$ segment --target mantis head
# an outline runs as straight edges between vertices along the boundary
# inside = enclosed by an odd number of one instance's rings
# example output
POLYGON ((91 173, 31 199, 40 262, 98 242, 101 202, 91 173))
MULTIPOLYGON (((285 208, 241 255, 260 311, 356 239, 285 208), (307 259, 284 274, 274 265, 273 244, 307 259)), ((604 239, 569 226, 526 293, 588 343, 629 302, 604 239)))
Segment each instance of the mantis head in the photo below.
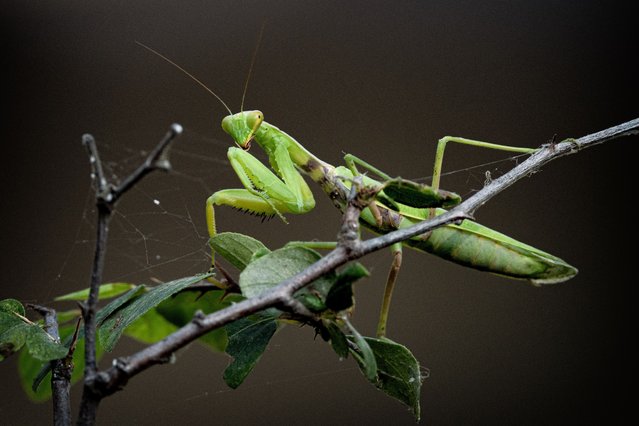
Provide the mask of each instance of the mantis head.
POLYGON ((263 121, 263 112, 256 110, 252 111, 246 111, 226 116, 222 121, 221 125, 224 131, 230 135, 238 146, 243 149, 246 150, 250 149, 250 143, 259 127, 263 121))

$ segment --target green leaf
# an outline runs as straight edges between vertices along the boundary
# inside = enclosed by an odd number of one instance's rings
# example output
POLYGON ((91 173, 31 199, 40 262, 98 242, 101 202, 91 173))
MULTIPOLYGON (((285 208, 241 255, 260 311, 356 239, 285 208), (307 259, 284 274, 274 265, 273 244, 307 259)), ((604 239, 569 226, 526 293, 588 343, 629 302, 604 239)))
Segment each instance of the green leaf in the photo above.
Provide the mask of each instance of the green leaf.
POLYGON ((249 263, 271 252, 271 250, 267 248, 262 248, 255 251, 252 256, 249 263))
MULTIPOLYGON (((47 400, 51 397, 51 388, 50 384, 51 376, 51 372, 42 368, 45 366, 50 366, 49 362, 44 362, 35 358, 27 351, 21 351, 18 361, 18 370, 23 389, 30 399, 36 402, 43 402, 47 400), (47 385, 40 386, 38 385, 44 381, 47 385)), ((83 377, 84 369, 84 339, 77 341, 76 347, 72 360, 74 367, 71 377, 71 384, 75 383, 83 377)), ((70 338, 75 330, 75 325, 61 326, 59 332, 62 339, 70 338)), ((101 358, 103 352, 99 344, 96 345, 96 354, 97 360, 101 358)))
MULTIPOLYGON (((373 353, 377 364, 377 376, 374 380, 369 379, 377 388, 410 407, 417 421, 420 419, 420 394, 422 379, 419 363, 408 349, 404 346, 385 338, 376 338, 366 337, 365 339, 373 353)), ((360 363, 360 368, 364 368, 360 363)))
MULTIPOLYGON (((99 327, 104 321, 107 318, 114 312, 126 304, 133 299, 144 293, 148 291, 148 288, 144 285, 138 285, 114 300, 113 300, 97 312, 96 317, 96 323, 99 327)), ((81 333, 83 333, 83 329, 81 329, 81 333)))
POLYGON ((43 330, 43 329, 36 325, 31 325, 26 340, 26 345, 30 354, 35 358, 43 361, 47 361, 64 358, 68 354, 68 349, 62 344, 53 339, 54 338, 43 330))
POLYGON ((328 320, 324 320, 323 322, 329 335, 330 341, 331 346, 335 353, 342 359, 347 358, 349 354, 349 350, 348 341, 346 336, 338 325, 333 321, 328 320))
POLYGON ((208 277, 211 274, 202 274, 194 276, 178 279, 155 287, 121 307, 107 317, 102 323, 99 328, 99 338, 102 345, 106 351, 112 351, 124 330, 127 327, 140 317, 176 292, 180 291, 188 286, 208 277))
MULTIPOLYGON (((128 283, 107 283, 109 284, 104 284, 99 287, 99 300, 111 298, 118 296, 136 287, 136 285, 128 283)), ((90 291, 90 289, 86 289, 66 294, 55 298, 54 301, 82 301, 87 299, 90 291)))
POLYGON ((6 312, 0 311, 0 335, 7 331, 13 327, 19 324, 28 324, 24 320, 17 316, 12 312, 6 312))
POLYGON ((31 326, 18 317, 12 312, 0 311, 0 361, 5 359, 22 348, 26 342, 27 337, 31 326))
MULTIPOLYGON (((146 285, 140 285, 133 288, 124 294, 109 303, 96 313, 96 326, 99 327, 104 321, 108 317, 114 312, 131 300, 147 291, 146 285)), ((62 340, 67 348, 72 344, 72 335, 68 335, 62 340)), ((84 329, 82 326, 79 331, 78 342, 84 338, 84 329)))
POLYGON ((378 367, 376 358, 367 340, 352 326, 348 320, 344 321, 352 334, 350 338, 356 345, 358 349, 349 348, 351 353, 358 363, 362 372, 369 381, 375 383, 377 379, 378 367))
MULTIPOLYGON (((196 311, 200 311, 205 314, 209 314, 225 308, 243 298, 238 295, 227 295, 224 298, 225 292, 221 290, 212 290, 204 293, 192 291, 181 292, 166 300, 156 307, 157 312, 174 325, 181 327, 191 321, 196 311)), ((219 352, 224 351, 228 342, 227 334, 224 328, 220 328, 209 332, 199 338, 199 341, 205 344, 213 350, 219 352)))
MULTIPOLYGON (((18 360, 18 371, 22 387, 24 391, 31 400, 35 402, 44 402, 51 398, 51 386, 41 386, 33 390, 32 385, 38 376, 44 365, 49 366, 49 362, 44 363, 30 355, 28 351, 21 351, 18 360)), ((47 384, 50 384, 51 376, 50 371, 38 381, 46 381, 47 384)))
MULTIPOLYGON (((398 202, 405 205, 417 208, 421 208, 438 207, 449 208, 453 207, 461 202, 461 198, 458 194, 443 190, 436 191, 428 185, 418 183, 400 178, 395 178, 384 183, 383 193, 394 202, 398 202)), ((384 197, 380 197, 380 201, 384 202, 384 197)))
POLYGON ((0 302, 0 312, 11 313, 15 312, 24 317, 26 314, 24 306, 18 300, 14 299, 5 299, 0 302))
POLYGON ((238 387, 252 370, 256 364, 266 348, 277 327, 273 314, 268 312, 264 312, 250 317, 237 320, 225 327, 228 334, 228 345, 225 352, 234 358, 224 372, 223 377, 228 386, 234 389, 238 387))
POLYGON ((175 325, 168 321, 154 309, 151 309, 132 323, 124 330, 124 334, 141 342, 149 344, 154 343, 161 340, 178 329, 175 325))
MULTIPOLYGON (((319 253, 311 249, 298 245, 284 247, 252 260, 240 274, 239 285, 244 296, 248 298, 256 296, 270 289, 307 268, 322 258, 319 253)), ((359 278, 368 275, 368 271, 360 264, 356 263, 347 267, 338 277, 334 272, 330 272, 316 280, 308 286, 296 292, 295 297, 303 303, 306 307, 315 312, 324 312, 327 308, 326 300, 332 290, 331 302, 334 306, 333 310, 343 310, 353 305, 351 285, 359 278)))
MULTIPOLYGON (((322 257, 315 251, 304 247, 294 246, 279 249, 269 253, 253 261, 241 272, 239 284, 243 295, 248 298, 256 296, 307 268, 322 257)), ((316 280, 310 285, 295 294, 309 309, 316 310, 318 306, 323 306, 323 299, 335 280, 335 273, 329 273, 316 280)))
MULTIPOLYGON (((130 290, 116 299, 112 301, 96 313, 96 325, 99 327, 106 318, 119 308, 135 297, 144 292, 146 288, 143 284, 130 290)), ((35 378, 33 384, 34 389, 37 389, 41 381, 45 378, 51 367, 49 363, 44 364, 35 378)), ((72 342, 72 333, 64 336, 60 332, 61 339, 64 343, 65 348, 69 348, 72 342)), ((84 329, 80 327, 77 346, 84 342, 84 329)), ((99 340, 98 340, 95 347, 101 347, 99 340)), ((79 349, 75 349, 77 353, 79 349)), ((74 361, 76 355, 74 354, 74 361)))
POLYGON ((16 352, 25 346, 34 357, 45 361, 62 358, 67 355, 67 349, 42 329, 40 325, 30 322, 24 318, 20 318, 14 313, 0 312, 0 361, 16 352))
POLYGON ((349 265, 338 275, 335 283, 330 289, 326 297, 326 306, 330 309, 336 312, 348 309, 353 306, 354 302, 352 286, 355 282, 361 278, 370 275, 366 268, 359 263, 354 263, 349 265))
POLYGON ((217 234, 210 239, 210 244, 213 249, 231 264, 240 270, 243 270, 250 263, 253 256, 256 252, 269 252, 268 248, 261 242, 251 237, 237 233, 227 232, 217 234))

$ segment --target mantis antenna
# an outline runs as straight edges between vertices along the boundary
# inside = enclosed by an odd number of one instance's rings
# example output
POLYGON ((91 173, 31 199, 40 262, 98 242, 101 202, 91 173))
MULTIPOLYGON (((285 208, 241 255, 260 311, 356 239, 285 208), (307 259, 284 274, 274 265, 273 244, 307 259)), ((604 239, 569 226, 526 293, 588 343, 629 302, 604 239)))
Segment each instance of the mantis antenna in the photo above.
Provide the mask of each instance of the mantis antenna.
POLYGON ((266 24, 266 20, 264 20, 261 27, 256 45, 254 51, 252 55, 251 61, 249 69, 244 86, 240 108, 240 112, 243 112, 243 107, 248 86, 254 66, 257 54, 261 43, 264 30, 266 24))
POLYGON ((150 47, 136 40, 135 43, 146 49, 156 55, 163 59, 167 62, 175 67, 201 86, 209 93, 215 97, 226 109, 230 115, 234 114, 232 112, 225 102, 214 92, 209 88, 200 80, 193 75, 182 67, 167 57, 158 52, 150 47))

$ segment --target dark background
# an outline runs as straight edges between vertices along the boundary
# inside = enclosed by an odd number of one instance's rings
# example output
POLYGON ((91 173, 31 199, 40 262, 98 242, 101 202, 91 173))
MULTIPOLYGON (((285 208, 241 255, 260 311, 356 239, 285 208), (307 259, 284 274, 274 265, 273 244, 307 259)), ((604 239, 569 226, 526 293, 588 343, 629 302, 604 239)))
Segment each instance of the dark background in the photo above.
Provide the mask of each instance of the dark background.
MULTIPOLYGON (((290 133, 321 158, 336 165, 347 150, 391 173, 409 177, 430 176, 436 139, 449 134, 521 146, 538 146, 553 137, 578 137, 637 117, 636 33, 629 9, 610 1, 446 2, 180 1, 5 1, 0 21, 4 78, 2 128, 2 283, 0 296, 47 304, 56 295, 88 285, 94 220, 90 199, 89 168, 79 136, 88 131, 97 137, 110 173, 123 177, 158 140, 173 121, 186 127, 173 155, 175 174, 151 177, 121 204, 115 218, 105 280, 144 282, 168 280, 206 269, 204 201, 213 190, 240 186, 224 159, 231 142, 218 125, 225 112, 218 102, 175 70, 134 43, 137 39, 159 50, 203 79, 236 111, 260 26, 267 21, 246 99, 246 108, 261 108, 269 122, 290 133)), ((561 257, 580 268, 580 275, 566 283, 541 289, 464 268, 415 252, 407 253, 391 313, 390 337, 408 346, 431 374, 422 387, 423 424, 551 424, 600 420, 631 412, 626 386, 635 383, 634 284, 630 245, 636 236, 630 207, 636 137, 627 137, 558 161, 497 197, 479 211, 477 220, 561 257)), ((228 360, 194 344, 178 353, 176 364, 157 367, 132 380, 125 390, 104 401, 99 409, 100 424, 272 424, 413 424, 408 410, 369 385, 350 360, 341 362, 308 328, 287 327, 280 331, 249 379, 236 391, 227 390, 220 376, 228 360)), ((334 239, 340 216, 322 194, 316 191, 318 208, 309 215, 264 223, 229 209, 219 209, 219 228, 252 234, 274 248, 291 239, 334 239)), ((0 365, 0 419, 3 424, 43 424, 50 420, 50 404, 31 404, 20 389, 14 359, 0 365)), ((372 335, 389 258, 385 251, 363 259, 374 275, 358 287, 358 306, 353 320, 362 332, 372 335)), ((443 178, 443 187, 468 195, 482 186, 486 169, 496 176, 515 163, 505 162, 443 178)), ((444 167, 449 172, 509 156, 451 145, 444 167)), ((126 339, 103 365, 142 346, 126 339)))

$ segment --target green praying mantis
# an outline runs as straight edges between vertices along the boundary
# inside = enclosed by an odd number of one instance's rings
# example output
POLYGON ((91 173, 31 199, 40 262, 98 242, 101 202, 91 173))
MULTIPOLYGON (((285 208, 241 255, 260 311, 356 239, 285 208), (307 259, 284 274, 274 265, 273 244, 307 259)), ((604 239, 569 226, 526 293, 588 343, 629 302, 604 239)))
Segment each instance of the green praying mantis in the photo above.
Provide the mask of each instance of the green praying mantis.
MULTIPOLYGON (((305 214, 315 207, 314 197, 303 175, 307 176, 325 192, 337 207, 343 210, 348 202, 339 187, 351 185, 355 176, 360 176, 364 186, 374 188, 377 193, 373 201, 361 213, 359 222, 374 233, 381 234, 409 227, 443 212, 461 202, 459 195, 439 188, 445 148, 450 142, 517 153, 534 153, 537 149, 501 145, 463 138, 447 136, 438 141, 432 182, 430 186, 391 177, 368 163, 350 154, 344 156, 345 166, 334 166, 318 158, 287 133, 264 121, 263 113, 256 110, 233 113, 220 97, 187 71, 160 53, 142 44, 138 43, 179 69, 218 99, 230 113, 221 122, 222 129, 232 137, 236 145, 228 149, 228 160, 244 188, 218 190, 206 200, 206 221, 209 237, 216 236, 215 206, 228 206, 262 216, 277 216, 286 222, 284 214, 305 214), (249 152, 252 142, 256 143, 267 153, 271 170, 249 152), (380 181, 358 171, 358 166, 377 176, 380 181)), ((461 223, 448 225, 404 241, 403 245, 438 256, 461 265, 515 279, 527 280, 535 285, 560 283, 576 275, 577 269, 555 256, 523 243, 471 220, 465 220, 461 223)), ((393 290, 401 264, 402 244, 396 244, 392 246, 393 260, 388 277, 377 330, 378 336, 384 336, 393 290)), ((215 253, 213 249, 211 254, 213 265, 215 253)))

